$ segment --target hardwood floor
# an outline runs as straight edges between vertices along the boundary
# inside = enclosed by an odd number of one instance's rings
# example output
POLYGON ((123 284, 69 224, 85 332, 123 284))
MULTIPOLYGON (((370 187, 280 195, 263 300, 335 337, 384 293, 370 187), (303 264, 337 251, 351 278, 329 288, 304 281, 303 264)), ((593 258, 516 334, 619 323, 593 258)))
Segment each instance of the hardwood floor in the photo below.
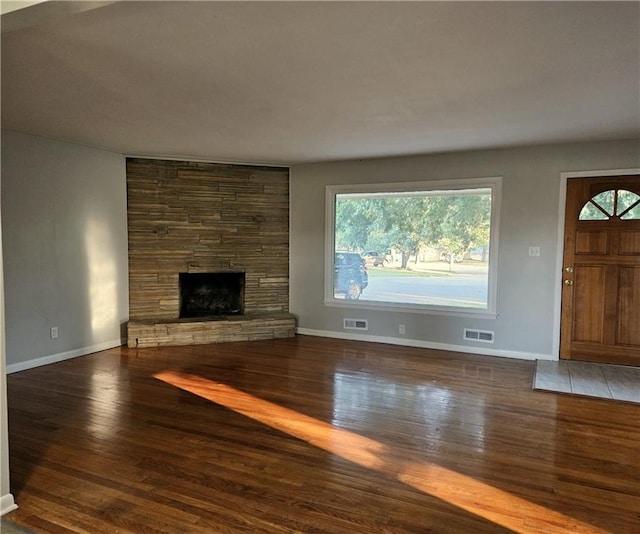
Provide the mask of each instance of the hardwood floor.
POLYGON ((640 533, 640 405, 531 391, 534 362, 299 336, 293 339, 152 349, 117 349, 8 375, 11 484, 19 509, 6 516, 13 521, 41 533, 276 533, 575 532, 640 533))

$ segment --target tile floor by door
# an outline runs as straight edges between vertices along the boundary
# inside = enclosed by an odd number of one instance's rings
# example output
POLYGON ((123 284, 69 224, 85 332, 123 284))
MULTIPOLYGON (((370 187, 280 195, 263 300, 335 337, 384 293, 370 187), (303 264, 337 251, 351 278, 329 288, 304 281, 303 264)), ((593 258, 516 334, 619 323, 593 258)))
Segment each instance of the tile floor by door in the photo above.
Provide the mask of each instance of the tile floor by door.
POLYGON ((578 361, 549 361, 537 360, 533 389, 537 389, 617 400, 640 403, 640 368, 620 365, 609 365, 578 361))

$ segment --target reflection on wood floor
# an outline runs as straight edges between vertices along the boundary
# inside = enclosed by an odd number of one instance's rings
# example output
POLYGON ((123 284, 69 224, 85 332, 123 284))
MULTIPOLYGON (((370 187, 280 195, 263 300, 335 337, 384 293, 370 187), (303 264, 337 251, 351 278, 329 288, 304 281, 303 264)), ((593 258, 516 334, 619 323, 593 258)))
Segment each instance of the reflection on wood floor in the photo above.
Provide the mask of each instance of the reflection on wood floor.
POLYGON ((158 349, 115 349, 8 376, 12 490, 20 508, 6 516, 16 523, 42 533, 86 533, 349 532, 421 533, 426 532, 636 532, 640 530, 640 406, 586 398, 543 394, 531 390, 535 362, 300 336, 293 339, 158 349))

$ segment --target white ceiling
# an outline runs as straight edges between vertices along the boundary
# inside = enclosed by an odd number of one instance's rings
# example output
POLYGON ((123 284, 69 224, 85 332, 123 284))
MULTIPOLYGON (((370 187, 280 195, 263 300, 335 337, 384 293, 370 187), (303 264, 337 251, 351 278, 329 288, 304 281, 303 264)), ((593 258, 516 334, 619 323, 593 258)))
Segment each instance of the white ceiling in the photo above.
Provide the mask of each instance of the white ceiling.
POLYGON ((552 142, 640 137, 640 2, 61 2, 47 2, 2 15, 2 127, 77 142, 128 154, 281 164, 522 145, 552 142))

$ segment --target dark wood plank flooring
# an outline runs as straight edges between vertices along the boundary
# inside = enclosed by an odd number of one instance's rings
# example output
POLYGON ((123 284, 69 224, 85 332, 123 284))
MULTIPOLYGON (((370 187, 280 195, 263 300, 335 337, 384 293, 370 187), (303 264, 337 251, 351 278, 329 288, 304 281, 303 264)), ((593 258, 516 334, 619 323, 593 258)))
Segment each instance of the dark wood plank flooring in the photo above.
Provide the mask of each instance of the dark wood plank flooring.
POLYGON ((534 362, 299 336, 293 339, 153 349, 115 349, 8 376, 11 485, 19 508, 6 517, 39 533, 322 533, 640 532, 640 405, 531 391, 534 362))

